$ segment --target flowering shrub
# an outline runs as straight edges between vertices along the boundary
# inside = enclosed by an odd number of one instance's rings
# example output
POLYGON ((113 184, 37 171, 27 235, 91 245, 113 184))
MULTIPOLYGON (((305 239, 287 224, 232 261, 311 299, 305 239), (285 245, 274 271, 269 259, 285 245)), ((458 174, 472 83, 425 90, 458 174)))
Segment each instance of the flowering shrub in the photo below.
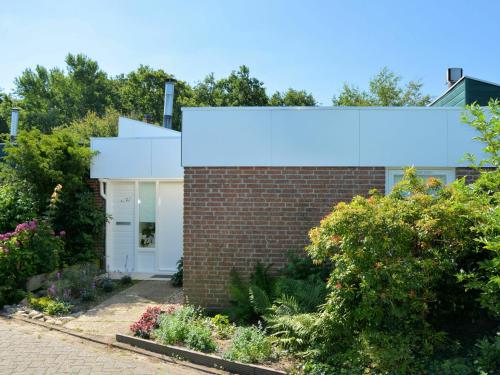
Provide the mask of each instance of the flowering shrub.
POLYGON ((56 235, 49 224, 43 221, 32 220, 18 225, 14 231, 0 234, 0 305, 4 303, 9 303, 13 299, 12 294, 19 289, 23 289, 28 278, 37 274, 44 273, 51 271, 57 267, 59 263, 59 255, 63 248, 63 241, 60 233, 56 235))
POLYGON ((175 305, 168 305, 164 308, 159 306, 153 307, 148 307, 146 311, 137 322, 133 323, 130 328, 134 335, 143 338, 150 338, 150 335, 153 330, 158 328, 159 324, 158 320, 161 314, 171 314, 178 307, 175 305))

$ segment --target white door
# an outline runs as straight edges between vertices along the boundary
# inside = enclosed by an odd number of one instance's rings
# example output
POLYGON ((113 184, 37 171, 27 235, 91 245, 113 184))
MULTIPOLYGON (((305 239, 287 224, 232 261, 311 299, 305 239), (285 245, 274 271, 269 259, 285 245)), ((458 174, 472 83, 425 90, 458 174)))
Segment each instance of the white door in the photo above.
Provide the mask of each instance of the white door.
POLYGON ((107 226, 107 269, 111 272, 129 272, 133 271, 134 265, 134 243, 135 227, 134 223, 135 195, 135 186, 133 182, 109 182, 107 188, 107 193, 110 198, 107 202, 108 206, 108 212, 112 217, 107 226))
POLYGON ((158 207, 158 241, 157 245, 158 255, 158 271, 161 273, 171 273, 176 271, 176 263, 182 257, 183 251, 183 183, 178 181, 173 182, 159 182, 158 207))

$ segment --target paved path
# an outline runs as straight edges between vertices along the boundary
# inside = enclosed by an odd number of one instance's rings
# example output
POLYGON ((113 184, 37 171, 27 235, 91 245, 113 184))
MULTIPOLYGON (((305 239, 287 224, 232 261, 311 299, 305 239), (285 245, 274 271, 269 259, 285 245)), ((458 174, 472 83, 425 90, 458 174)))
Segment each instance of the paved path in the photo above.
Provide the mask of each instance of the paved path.
POLYGON ((173 303, 182 303, 183 297, 181 288, 175 288, 171 286, 169 281, 165 280, 157 281, 141 281, 131 287, 124 290, 114 295, 97 306, 89 310, 78 318, 65 324, 65 328, 71 329, 93 335, 98 335, 102 337, 114 338, 117 333, 130 334, 129 327, 133 322, 137 321, 148 306, 152 306, 173 303))
POLYGON ((207 374, 207 372, 163 361, 127 351, 104 346, 64 334, 56 331, 52 331, 30 324, 0 318, 0 374, 122 374, 161 374, 198 375, 207 374))

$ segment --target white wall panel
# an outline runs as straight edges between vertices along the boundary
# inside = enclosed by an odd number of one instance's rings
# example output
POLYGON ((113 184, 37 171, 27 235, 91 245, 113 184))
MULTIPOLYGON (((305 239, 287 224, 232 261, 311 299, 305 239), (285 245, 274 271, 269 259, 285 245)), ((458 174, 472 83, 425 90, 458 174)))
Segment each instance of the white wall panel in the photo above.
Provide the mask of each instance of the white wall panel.
POLYGON ((92 161, 91 170, 91 178, 126 179, 149 178, 183 178, 183 171, 180 160, 180 144, 181 140, 178 136, 174 138, 91 138, 91 150, 99 152, 92 161))
POLYGON ((466 151, 481 155, 482 144, 472 140, 475 131, 460 121, 461 108, 351 107, 279 108, 274 107, 246 108, 183 108, 182 161, 183 166, 384 166, 393 167, 410 165, 436 167, 451 167, 464 165, 460 161, 466 151))
POLYGON ((360 166, 396 166, 409 165, 432 166, 447 166, 446 138, 447 130, 447 116, 445 110, 404 109, 399 111, 394 109, 380 109, 376 110, 367 110, 359 111, 360 117, 360 166))
POLYGON ((201 111, 186 111, 183 115, 183 121, 190 125, 183 129, 183 137, 187 140, 183 145, 183 165, 234 165, 243 166, 264 165, 270 163, 271 155, 271 112, 255 110, 243 111, 226 111, 222 110, 216 111, 205 110, 201 111))
POLYGON ((319 110, 313 111, 307 110, 299 111, 272 111, 272 149, 271 164, 275 166, 289 165, 300 166, 315 165, 319 166, 328 165, 342 165, 358 163, 359 153, 359 130, 358 111, 352 110, 339 111, 319 110))

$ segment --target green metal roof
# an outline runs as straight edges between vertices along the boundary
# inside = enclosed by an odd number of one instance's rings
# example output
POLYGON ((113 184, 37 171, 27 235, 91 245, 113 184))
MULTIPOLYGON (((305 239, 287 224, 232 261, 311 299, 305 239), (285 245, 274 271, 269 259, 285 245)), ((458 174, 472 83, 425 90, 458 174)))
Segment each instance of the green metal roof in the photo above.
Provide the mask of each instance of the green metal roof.
POLYGON ((465 76, 461 78, 452 86, 429 105, 432 106, 458 106, 462 107, 469 104, 475 103, 475 102, 482 106, 486 106, 490 99, 500 99, 500 85, 471 77, 465 76))

